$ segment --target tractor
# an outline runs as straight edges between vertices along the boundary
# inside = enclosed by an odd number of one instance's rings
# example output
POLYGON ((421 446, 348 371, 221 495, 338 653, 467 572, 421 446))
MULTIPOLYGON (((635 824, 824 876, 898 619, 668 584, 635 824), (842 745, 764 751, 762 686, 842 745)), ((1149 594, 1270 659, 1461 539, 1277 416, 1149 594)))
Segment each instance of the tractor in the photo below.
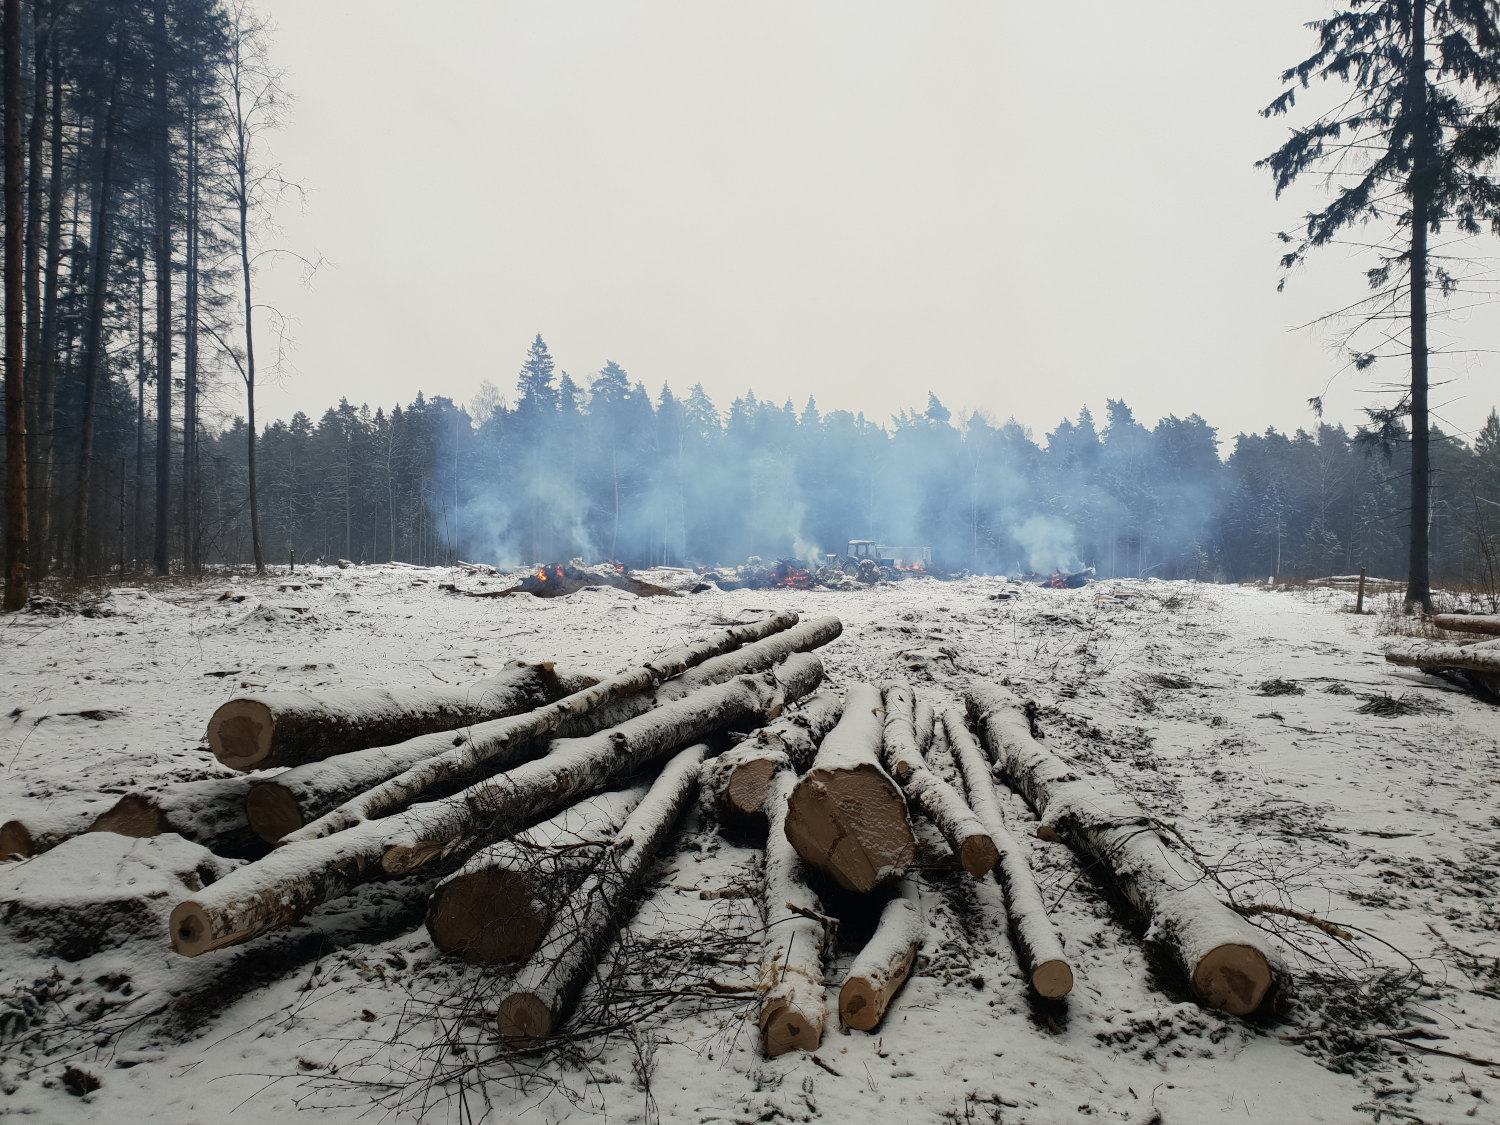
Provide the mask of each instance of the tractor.
POLYGON ((844 574, 869 584, 882 580, 895 581, 910 571, 927 571, 931 561, 931 547, 892 547, 879 545, 873 540, 849 540, 845 555, 830 554, 825 557, 825 566, 841 570, 844 574))

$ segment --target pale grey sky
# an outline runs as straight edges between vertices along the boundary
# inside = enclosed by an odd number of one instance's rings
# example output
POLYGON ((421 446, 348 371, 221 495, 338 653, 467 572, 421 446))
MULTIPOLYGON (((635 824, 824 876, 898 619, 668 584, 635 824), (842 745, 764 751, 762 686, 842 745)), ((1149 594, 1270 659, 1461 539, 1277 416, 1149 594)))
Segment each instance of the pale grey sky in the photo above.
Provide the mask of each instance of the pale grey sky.
MULTIPOLYGON (((1313 46, 1301 24, 1328 11, 1326 0, 1086 0, 1066 5, 993 2, 486 2, 482 0, 259 0, 276 25, 274 52, 297 99, 288 126, 271 142, 286 171, 311 189, 304 209, 284 215, 281 243, 328 260, 307 291, 289 268, 262 281, 266 296, 295 319, 294 370, 259 399, 265 416, 318 415, 341 396, 388 407, 424 391, 468 402, 486 377, 509 396, 529 341, 541 331, 561 366, 584 384, 611 358, 656 394, 665 381, 681 394, 700 380, 721 409, 747 389, 772 400, 864 411, 878 421, 935 393, 954 411, 1016 417, 1040 438, 1064 416, 1123 396, 1148 425, 1166 413, 1201 413, 1222 433, 1313 424, 1307 404, 1341 365, 1321 335, 1292 328, 1360 294, 1366 258, 1330 248, 1277 294, 1277 230, 1295 226, 1304 205, 1274 201, 1269 176, 1251 166, 1280 142, 1288 126, 1256 116, 1278 90, 1277 74, 1313 46)), ((1471 432, 1497 399, 1495 356, 1439 359, 1445 428, 1471 432)), ((1373 381, 1400 378, 1399 364, 1336 379, 1326 396, 1331 419, 1355 422, 1373 381)), ((1459 347, 1493 347, 1500 317, 1485 307, 1450 327, 1459 347)))

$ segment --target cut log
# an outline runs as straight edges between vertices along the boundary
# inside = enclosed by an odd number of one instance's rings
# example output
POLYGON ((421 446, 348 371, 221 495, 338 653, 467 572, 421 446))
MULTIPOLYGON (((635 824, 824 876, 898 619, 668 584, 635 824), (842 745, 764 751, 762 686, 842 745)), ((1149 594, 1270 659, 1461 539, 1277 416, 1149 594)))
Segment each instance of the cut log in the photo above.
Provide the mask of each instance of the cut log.
POLYGON ((1176 856, 1152 827, 1155 822, 1131 800, 1106 797, 1033 738, 1021 702, 1001 687, 975 686, 965 693, 982 735, 1008 783, 1024 796, 1035 812, 1067 842, 1110 872, 1125 898, 1151 923, 1147 936, 1171 954, 1204 1004, 1239 1016, 1254 1012, 1284 977, 1284 969, 1264 934, 1219 900, 1210 889, 1203 871, 1176 856))
POLYGON ((789 841, 789 803, 796 783, 789 771, 781 771, 773 778, 766 802, 768 828, 765 863, 764 917, 765 931, 758 985, 761 1044, 766 1057, 775 1057, 795 1049, 814 1051, 819 1044, 826 1015, 823 957, 828 939, 820 902, 807 884, 801 860, 789 841))
POLYGON ((251 837, 246 816, 246 795, 255 782, 248 776, 236 775, 169 784, 126 795, 95 819, 88 829, 93 832, 110 832, 131 837, 146 838, 171 832, 215 850, 226 845, 244 845, 251 837))
POLYGON ((811 769, 794 786, 786 818, 786 835, 805 864, 828 875, 846 889, 864 894, 903 875, 914 858, 915 839, 900 789, 880 764, 885 712, 877 688, 861 683, 851 687, 841 721, 824 739, 811 769))
POLYGON ((693 643, 675 647, 632 670, 523 715, 471 728, 466 739, 436 755, 419 760, 401 773, 357 795, 282 839, 290 841, 320 838, 408 805, 438 786, 463 782, 481 774, 497 760, 516 761, 528 755, 527 744, 556 732, 573 717, 593 711, 623 697, 650 690, 667 679, 743 644, 796 625, 797 614, 788 613, 719 631, 693 643))
POLYGON ((824 690, 813 695, 778 721, 753 732, 736 747, 705 763, 702 787, 705 803, 730 820, 746 820, 761 813, 770 781, 778 769, 789 768, 797 774, 807 769, 815 757, 819 743, 837 723, 842 713, 844 703, 835 692, 824 690))
POLYGON ((25 858, 44 853, 64 842, 87 831, 96 817, 109 806, 108 799, 70 794, 67 800, 41 802, 21 799, 15 803, 7 802, 6 809, 13 815, 0 824, 0 862, 15 856, 25 858))
POLYGON ((771 673, 744 677, 702 690, 607 731, 586 738, 560 741, 544 756, 443 799, 420 804, 385 819, 364 822, 334 835, 288 843, 264 860, 245 867, 174 909, 170 926, 174 950, 192 956, 244 941, 294 921, 315 907, 373 879, 403 875, 444 858, 464 856, 638 770, 647 763, 733 723, 774 720, 788 701, 812 692, 822 677, 822 664, 813 654, 798 654, 771 673))
POLYGON ((927 700, 917 699, 914 708, 913 720, 915 737, 918 753, 925 758, 931 751, 936 729, 936 714, 934 706, 927 700))
POLYGON ((437 886, 430 901, 426 926, 436 948, 475 964, 492 964, 521 960, 534 952, 568 898, 598 862, 622 823, 647 792, 645 783, 589 797, 539 825, 475 853, 460 870, 437 886))
POLYGON ((218 707, 208 723, 208 741, 218 761, 241 771, 295 765, 369 747, 394 744, 419 735, 471 725, 526 711, 557 699, 561 694, 551 663, 512 663, 497 675, 461 688, 352 689, 313 695, 303 692, 271 692, 233 699, 218 707))
POLYGON ((907 979, 924 936, 924 927, 920 911, 912 900, 914 888, 904 880, 902 894, 892 899, 883 910, 875 933, 852 964, 839 996, 840 1019, 846 1026, 865 1031, 873 1030, 881 1021, 893 997, 907 979))
POLYGON ((1448 630, 1479 634, 1500 635, 1500 616, 1493 615, 1437 614, 1429 619, 1430 623, 1439 628, 1448 630))
POLYGON ((1388 662, 1403 666, 1417 667, 1427 671, 1443 670, 1447 669, 1500 675, 1500 642, 1484 642, 1464 645, 1417 641, 1387 650, 1385 658, 1388 662))
POLYGON ((1073 986, 1073 973, 1025 855, 1018 841, 1007 831, 988 763, 965 721, 963 710, 954 706, 943 713, 942 722, 948 742, 969 795, 969 802, 1000 854, 996 870, 1004 896, 1011 937, 1032 989, 1040 996, 1056 1000, 1068 994, 1073 986))
POLYGON ((578 891, 566 916, 554 921, 543 944, 520 971, 497 1009, 497 1026, 502 1039, 546 1038, 559 1028, 593 974, 608 945, 628 915, 650 865, 673 830, 682 811, 696 797, 698 772, 708 748, 700 743, 682 751, 669 761, 643 800, 621 827, 619 837, 578 891))
POLYGON ((895 682, 885 685, 882 693, 884 704, 884 727, 882 747, 883 762, 891 775, 898 783, 904 783, 910 775, 922 762, 922 752, 918 745, 914 718, 915 695, 909 684, 895 682))

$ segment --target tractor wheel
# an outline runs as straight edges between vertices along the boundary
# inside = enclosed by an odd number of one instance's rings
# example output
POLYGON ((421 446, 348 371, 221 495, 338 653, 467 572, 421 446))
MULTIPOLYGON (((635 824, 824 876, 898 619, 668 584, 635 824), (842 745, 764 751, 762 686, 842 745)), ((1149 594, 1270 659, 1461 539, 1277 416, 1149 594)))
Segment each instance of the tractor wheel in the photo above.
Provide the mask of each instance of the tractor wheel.
POLYGON ((861 568, 859 563, 852 559, 845 559, 842 563, 842 569, 844 574, 855 579, 859 576, 861 568))
POLYGON ((867 559, 861 561, 858 567, 858 577, 861 582, 872 584, 880 580, 881 574, 880 567, 872 560, 867 559))
POLYGON ((899 573, 891 567, 880 567, 880 575, 883 580, 893 582, 899 580, 899 573))

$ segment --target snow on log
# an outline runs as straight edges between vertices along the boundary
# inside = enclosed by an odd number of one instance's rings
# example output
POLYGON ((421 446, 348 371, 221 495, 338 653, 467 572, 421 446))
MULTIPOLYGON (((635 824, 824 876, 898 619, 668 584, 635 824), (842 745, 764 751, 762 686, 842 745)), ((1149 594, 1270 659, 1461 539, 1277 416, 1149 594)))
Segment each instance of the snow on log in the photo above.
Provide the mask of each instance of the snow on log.
POLYGON ((882 746, 883 761, 891 776, 899 783, 904 783, 910 775, 922 762, 922 752, 918 745, 914 718, 915 695, 909 683, 892 682, 885 685, 882 693, 884 704, 884 728, 882 746))
POLYGON ((251 836, 246 815, 246 794, 255 783, 247 775, 235 775, 168 784, 127 794, 94 820, 88 830, 142 838, 172 833, 212 848, 228 844, 249 843, 251 836))
POLYGON ((282 837, 288 841, 323 837, 406 806, 437 786, 471 778, 499 757, 511 762, 528 753, 525 744, 558 731, 573 717, 591 712, 623 697, 653 689, 667 679, 737 647, 742 643, 786 630, 797 623, 796 613, 781 613, 752 623, 729 627, 690 644, 676 646, 636 668, 525 714, 470 729, 468 738, 438 754, 420 760, 401 773, 353 797, 299 829, 282 837))
POLYGON ((645 783, 626 788, 607 791, 578 802, 547 821, 473 854, 460 870, 437 886, 430 901, 426 924, 435 947, 475 964, 491 964, 520 960, 534 952, 568 898, 593 868, 629 813, 647 793, 645 783))
POLYGON ((1500 635, 1500 615, 1437 614, 1428 619, 1431 624, 1442 629, 1480 634, 1500 635))
POLYGON ((796 783, 789 771, 780 771, 772 780, 766 802, 768 829, 765 861, 764 900, 765 932, 758 986, 761 1043, 764 1054, 773 1058, 794 1049, 813 1051, 818 1047, 826 1015, 823 959, 827 938, 820 901, 807 885, 802 861, 790 843, 789 804, 796 783))
POLYGON ((384 819, 365 821, 333 835, 293 841, 215 884, 199 897, 179 904, 171 916, 171 944, 178 953, 193 956, 244 941, 297 920, 315 907, 373 879, 403 875, 439 859, 470 852, 548 816, 671 751, 734 723, 770 721, 779 715, 786 702, 812 692, 822 677, 822 664, 814 654, 798 654, 771 673, 743 677, 707 688, 588 738, 557 741, 546 755, 441 799, 422 803, 384 819))
POLYGON ((839 994, 839 1014, 844 1025, 868 1032, 880 1023, 893 997, 907 979, 924 936, 924 927, 920 911, 911 899, 912 888, 909 881, 903 881, 903 894, 892 899, 883 910, 875 933, 854 961, 839 994))
POLYGON ((512 662, 498 674, 464 687, 338 690, 315 695, 304 692, 271 692, 231 699, 216 710, 208 723, 208 742, 220 763, 241 771, 299 764, 369 747, 396 743, 422 734, 453 729, 523 712, 556 699, 560 695, 551 663, 512 662))
POLYGON ((993 869, 999 857, 997 847, 986 827, 970 808, 962 794, 918 759, 912 765, 901 787, 911 803, 922 811, 937 828, 965 870, 975 878, 983 878, 993 869))
POLYGON ((966 723, 962 709, 954 706, 943 713, 942 724, 969 796, 969 803, 1000 853, 996 870, 1004 896, 1011 935, 1023 968, 1034 991, 1042 997, 1057 999, 1070 993, 1074 976, 1022 848, 1006 827, 987 760, 966 723))
POLYGON ((622 825, 617 840, 608 848, 599 865, 577 891, 566 915, 554 921, 543 944, 520 970, 497 1009, 497 1027, 502 1038, 541 1038, 557 1030, 592 976, 610 941, 624 922, 653 861, 672 832, 681 813, 696 797, 698 772, 708 748, 699 743, 678 753, 668 762, 643 799, 622 825))
POLYGON ((1385 660, 1396 665, 1416 667, 1429 671, 1445 669, 1483 673, 1493 675, 1500 674, 1500 642, 1484 642, 1464 645, 1418 641, 1387 649, 1385 660))
POLYGON ((936 714, 934 706, 927 700, 917 699, 914 706, 913 721, 916 744, 919 755, 925 757, 932 749, 936 724, 936 714))
POLYGON ((979 684, 966 691, 969 707, 1007 782, 1020 792, 1041 818, 1064 839, 1109 870, 1126 898, 1151 923, 1146 938, 1159 944, 1180 964, 1201 1002, 1234 1015, 1255 1012, 1284 972, 1265 935, 1219 900, 1211 890, 1202 871, 1178 858, 1152 828, 1153 821, 1133 801, 1106 797, 1033 739, 1021 702, 1003 688, 979 684))
POLYGON ((756 730, 737 746, 705 763, 701 781, 705 804, 714 807, 720 815, 733 820, 745 820, 762 812, 770 780, 779 769, 790 768, 795 773, 805 772, 815 757, 819 743, 837 723, 843 711, 843 700, 829 689, 814 694, 776 722, 756 730))
POLYGON ((110 806, 107 798, 69 794, 68 799, 47 801, 20 799, 13 803, 7 802, 6 809, 11 815, 0 824, 0 862, 15 856, 26 858, 44 853, 66 841, 87 831, 98 815, 110 806))
POLYGON ((786 835, 805 864, 830 876, 844 889, 864 893, 902 876, 914 858, 915 838, 900 789, 880 764, 885 712, 878 689, 860 682, 850 689, 841 720, 824 739, 812 767, 794 786, 786 816, 786 835))

